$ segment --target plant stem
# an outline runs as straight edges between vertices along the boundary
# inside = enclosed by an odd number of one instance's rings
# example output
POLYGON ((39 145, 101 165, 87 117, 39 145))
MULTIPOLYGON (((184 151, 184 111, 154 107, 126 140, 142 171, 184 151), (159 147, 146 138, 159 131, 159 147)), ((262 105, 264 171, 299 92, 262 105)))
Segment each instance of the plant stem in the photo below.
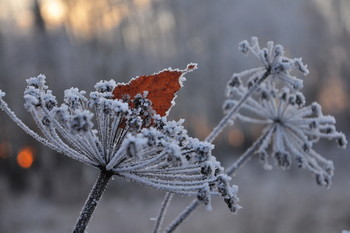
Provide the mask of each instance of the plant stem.
POLYGON ((104 170, 101 170, 101 171, 98 178, 95 183, 87 199, 78 219, 75 227, 73 231, 73 233, 84 233, 85 230, 89 222, 98 203, 110 179, 113 174, 104 170))
POLYGON ((162 223, 168 207, 174 195, 173 193, 167 192, 162 203, 159 214, 158 213, 157 219, 155 224, 153 233, 159 233, 161 228, 162 223))
POLYGON ((248 148, 231 166, 227 168, 225 173, 230 176, 231 176, 239 170, 243 165, 249 161, 254 154, 255 150, 259 147, 269 133, 267 132, 266 132, 257 139, 253 144, 253 145, 248 148))
MULTIPOLYGON (((237 172, 240 168, 242 168, 244 164, 250 160, 253 155, 255 151, 261 144, 265 139, 268 134, 268 132, 267 132, 255 141, 253 145, 246 150, 226 171, 226 174, 230 176, 237 172)), ((200 202, 196 199, 194 200, 193 200, 191 204, 186 207, 186 209, 181 212, 178 216, 168 227, 165 232, 166 233, 170 233, 174 231, 185 219, 189 217, 192 212, 200 205, 200 202)))
POLYGON ((212 143, 215 139, 230 122, 234 116, 239 110, 240 108, 243 104, 257 89, 260 85, 270 74, 270 70, 267 70, 261 77, 249 90, 239 101, 224 117, 207 137, 205 141, 212 143))
POLYGON ((190 216, 190 215, 200 204, 201 203, 197 200, 199 199, 196 199, 192 201, 191 204, 186 207, 178 216, 168 227, 165 232, 166 233, 170 233, 174 231, 186 218, 190 216))
MULTIPOLYGON (((212 143, 216 138, 222 131, 230 122, 234 116, 240 109, 240 108, 249 97, 255 92, 262 82, 268 78, 271 73, 269 68, 265 72, 258 80, 240 100, 226 115, 206 138, 205 141, 212 143)), ((226 174, 231 176, 248 161, 252 156, 257 147, 260 145, 266 136, 266 134, 264 134, 243 154, 227 169, 226 174)), ((170 233, 174 231, 200 204, 197 198, 196 200, 193 200, 191 204, 187 206, 185 210, 179 214, 177 218, 169 225, 165 232, 166 233, 170 233)))

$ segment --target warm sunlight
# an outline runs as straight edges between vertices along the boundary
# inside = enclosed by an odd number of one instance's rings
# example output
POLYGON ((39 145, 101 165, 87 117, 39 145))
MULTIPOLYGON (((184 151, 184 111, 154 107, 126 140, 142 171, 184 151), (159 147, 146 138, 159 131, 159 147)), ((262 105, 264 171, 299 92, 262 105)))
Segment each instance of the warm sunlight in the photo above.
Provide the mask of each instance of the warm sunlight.
POLYGON ((23 29, 28 29, 32 25, 33 19, 31 12, 31 6, 32 2, 28 0, 12 0, 10 1, 0 1, 0 22, 1 26, 8 24, 11 25, 11 29, 15 25, 22 29, 21 32, 23 32, 23 29))
POLYGON ((59 0, 45 0, 47 1, 43 1, 41 9, 42 16, 49 27, 54 27, 58 26, 63 23, 64 20, 67 12, 65 5, 59 0))

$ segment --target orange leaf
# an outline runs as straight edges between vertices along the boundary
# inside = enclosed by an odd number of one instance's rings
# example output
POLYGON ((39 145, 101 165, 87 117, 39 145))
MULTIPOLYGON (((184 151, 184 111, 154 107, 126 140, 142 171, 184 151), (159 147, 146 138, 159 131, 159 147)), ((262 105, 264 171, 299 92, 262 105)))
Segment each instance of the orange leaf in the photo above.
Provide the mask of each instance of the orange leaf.
POLYGON ((152 100, 152 107, 154 111, 158 114, 162 116, 166 116, 170 110, 173 105, 175 104, 174 100, 176 97, 176 92, 182 87, 182 83, 185 79, 183 75, 196 69, 197 65, 193 63, 187 65, 187 68, 184 70, 178 70, 166 69, 158 73, 151 75, 138 76, 138 77, 131 79, 127 84, 123 83, 119 84, 114 88, 113 93, 115 99, 125 99, 125 95, 129 95, 131 102, 138 93, 142 95, 146 91, 148 92, 147 99, 152 100))

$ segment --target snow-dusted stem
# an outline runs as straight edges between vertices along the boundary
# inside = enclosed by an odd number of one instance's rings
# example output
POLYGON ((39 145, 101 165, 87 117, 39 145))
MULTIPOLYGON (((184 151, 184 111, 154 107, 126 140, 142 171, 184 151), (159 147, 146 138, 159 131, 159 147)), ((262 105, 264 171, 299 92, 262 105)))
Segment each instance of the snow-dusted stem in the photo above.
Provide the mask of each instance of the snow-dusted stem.
POLYGON ((205 141, 212 143, 215 139, 230 122, 243 104, 256 90, 265 79, 271 74, 269 68, 258 80, 250 89, 239 101, 226 115, 218 124, 213 130, 207 137, 205 141))
POLYGON ((98 203, 112 175, 112 173, 103 170, 102 169, 98 178, 93 187, 93 188, 88 197, 78 219, 74 231, 73 229, 73 233, 84 233, 85 230, 89 222, 98 203))
POLYGON ((159 233, 161 228, 162 223, 168 207, 172 199, 174 194, 169 192, 167 192, 162 203, 159 214, 158 213, 157 219, 155 224, 153 233, 159 233))
POLYGON ((231 176, 238 170, 246 163, 251 159, 254 154, 254 153, 256 150, 261 144, 265 139, 268 134, 268 132, 264 134, 254 142, 254 144, 247 149, 232 165, 226 169, 226 174, 230 176, 231 176))
MULTIPOLYGON (((226 174, 230 176, 237 172, 244 164, 250 160, 256 150, 261 144, 265 139, 268 133, 264 133, 259 139, 255 141, 253 145, 246 150, 239 158, 239 159, 234 162, 226 171, 226 174)), ((187 206, 185 210, 179 214, 179 215, 168 227, 165 232, 166 233, 170 233, 174 231, 185 219, 189 217, 192 212, 200 205, 200 203, 197 198, 196 200, 193 200, 191 204, 187 206)))
POLYGON ((182 212, 180 214, 168 227, 165 231, 164 233, 169 233, 174 232, 174 231, 186 218, 190 216, 190 215, 200 204, 200 203, 197 198, 196 200, 193 200, 191 204, 187 206, 185 210, 182 212))

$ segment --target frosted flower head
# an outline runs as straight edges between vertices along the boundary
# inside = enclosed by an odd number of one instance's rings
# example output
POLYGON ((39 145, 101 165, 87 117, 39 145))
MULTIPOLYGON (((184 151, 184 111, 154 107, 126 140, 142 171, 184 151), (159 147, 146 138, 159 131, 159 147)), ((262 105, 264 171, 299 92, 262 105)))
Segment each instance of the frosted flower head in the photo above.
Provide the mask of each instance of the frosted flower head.
POLYGON ((302 88, 303 84, 302 80, 291 75, 292 70, 297 70, 306 76, 309 72, 306 65, 304 65, 301 58, 295 58, 291 59, 284 56, 284 51, 283 46, 279 45, 275 45, 272 41, 268 42, 266 48, 260 48, 257 37, 252 37, 251 42, 246 41, 242 41, 239 45, 239 49, 243 54, 247 54, 250 52, 261 62, 262 66, 254 69, 248 70, 238 74, 234 74, 233 77, 236 79, 246 76, 248 76, 249 87, 254 85, 264 74, 268 76, 268 78, 276 80, 280 80, 284 82, 294 90, 302 88))
MULTIPOLYGON (((305 99, 302 93, 292 91, 288 88, 277 89, 269 82, 262 85, 255 96, 251 96, 242 106, 242 110, 237 116, 238 119, 246 122, 266 125, 262 137, 263 139, 256 152, 258 153, 266 168, 271 168, 268 162, 268 156, 273 157, 279 166, 285 169, 291 167, 293 157, 299 167, 306 168, 314 175, 318 184, 324 186, 330 186, 334 169, 332 161, 327 160, 319 154, 313 149, 313 145, 322 138, 332 139, 336 141, 340 147, 346 147, 347 141, 344 134, 337 131, 335 127, 335 120, 333 116, 327 116, 323 115, 319 104, 315 103, 305 106, 305 99)), ((249 89, 241 84, 234 85, 228 85, 228 99, 223 107, 227 110, 231 109, 249 89)))
MULTIPOLYGON (((224 175, 223 169, 212 154, 213 145, 188 136, 187 132, 182 125, 183 121, 169 121, 165 118, 155 114, 152 108, 152 102, 147 99, 147 91, 137 94, 130 103, 130 99, 124 100, 114 99, 112 92, 116 84, 113 80, 100 82, 95 85, 96 91, 90 93, 90 99, 85 97, 86 92, 75 88, 70 88, 64 92, 64 103, 59 105, 52 93, 45 84, 45 76, 41 75, 27 80, 28 85, 24 93, 25 107, 31 114, 41 131, 44 137, 39 136, 29 129, 24 129, 38 140, 53 149, 72 158, 110 173, 119 176, 162 190, 179 194, 195 195, 206 204, 209 204, 211 195, 221 195, 232 211, 238 210, 237 187, 229 184, 230 177, 224 175)), ((0 97, 1 105, 4 109, 12 114, 4 101, 0 97)))

